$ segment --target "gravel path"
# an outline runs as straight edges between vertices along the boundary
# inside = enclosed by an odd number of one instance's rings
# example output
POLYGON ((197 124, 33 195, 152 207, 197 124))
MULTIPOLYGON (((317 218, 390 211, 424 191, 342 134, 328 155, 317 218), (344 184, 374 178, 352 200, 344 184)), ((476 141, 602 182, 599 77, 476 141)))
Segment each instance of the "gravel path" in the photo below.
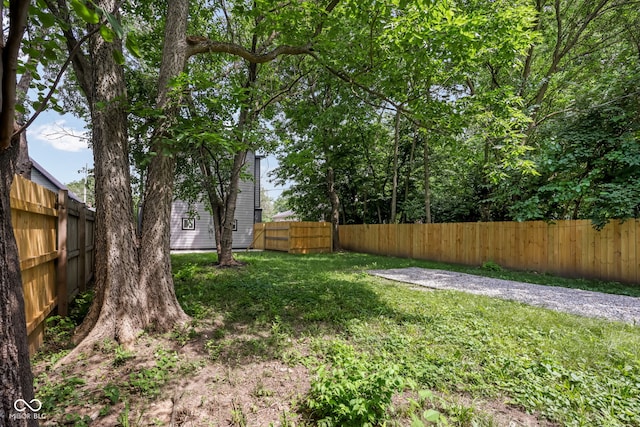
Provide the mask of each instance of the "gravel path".
POLYGON ((589 317, 602 317, 607 319, 640 325, 640 298, 573 289, 524 283, 478 276, 455 272, 410 267, 412 268, 381 270, 369 270, 369 274, 392 280, 414 284, 434 289, 442 289, 455 290, 509 300, 513 300, 558 311, 571 313, 589 317))

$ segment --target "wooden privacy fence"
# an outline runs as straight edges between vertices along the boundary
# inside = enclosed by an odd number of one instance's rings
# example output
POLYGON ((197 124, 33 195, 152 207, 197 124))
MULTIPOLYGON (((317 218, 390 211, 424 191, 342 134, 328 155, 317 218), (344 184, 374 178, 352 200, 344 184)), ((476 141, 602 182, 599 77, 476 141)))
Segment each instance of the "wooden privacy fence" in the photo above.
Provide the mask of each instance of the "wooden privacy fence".
POLYGON ((332 237, 331 224, 326 222, 273 222, 269 223, 260 223, 254 224, 254 242, 251 246, 257 249, 280 251, 284 251, 290 253, 325 253, 332 252, 332 237))
POLYGON ((57 306, 59 314, 66 315, 68 304, 78 292, 85 290, 88 282, 92 279, 94 262, 93 235, 94 213, 84 205, 69 199, 67 191, 61 191, 57 194, 22 177, 15 175, 10 195, 12 222, 19 252, 25 302, 25 310, 30 351, 34 352, 42 342, 44 329, 44 320, 57 306))
POLYGON ((513 269, 553 273, 561 276, 592 278, 640 284, 640 219, 631 219, 622 223, 613 221, 599 231, 595 230, 589 220, 545 222, 541 221, 521 222, 499 222, 416 224, 348 225, 339 227, 341 247, 352 251, 479 266, 485 261, 492 261, 504 267, 513 269))

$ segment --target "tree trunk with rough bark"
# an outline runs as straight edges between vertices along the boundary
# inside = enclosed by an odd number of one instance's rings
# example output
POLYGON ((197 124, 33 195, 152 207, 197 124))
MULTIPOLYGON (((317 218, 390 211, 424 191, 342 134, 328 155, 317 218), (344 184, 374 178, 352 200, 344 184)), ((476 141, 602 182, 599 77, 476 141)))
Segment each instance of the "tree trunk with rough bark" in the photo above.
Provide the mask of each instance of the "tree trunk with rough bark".
MULTIPOLYGON (((31 175, 32 163, 29 156, 27 136, 25 130, 19 134, 19 152, 16 164, 16 169, 15 173, 22 176, 31 181, 31 175)), ((29 89, 33 77, 31 71, 25 71, 21 76, 17 84, 17 103, 24 104, 24 100, 29 89)), ((16 111, 16 121, 18 125, 22 125, 26 122, 24 113, 16 111)))
POLYGON ((0 426, 38 426, 31 410, 21 414, 15 410, 13 405, 19 398, 29 403, 34 398, 32 377, 28 347, 23 290, 18 252, 11 221, 10 199, 9 194, 15 171, 15 164, 18 152, 18 140, 14 137, 14 142, 8 149, 0 150, 0 229, 0 426), (18 416, 26 413, 30 419, 12 419, 11 416, 18 416))
MULTIPOLYGON (((113 50, 123 48, 119 42, 107 43, 97 34, 91 37, 90 79, 84 81, 92 118, 92 137, 96 185, 96 266, 96 290, 93 305, 75 337, 82 342, 74 353, 87 349, 94 343, 108 338, 129 346, 144 329, 167 330, 188 319, 176 299, 171 272, 169 244, 169 223, 175 165, 174 160, 161 154, 153 158, 149 167, 140 241, 137 237, 130 183, 129 154, 126 111, 126 91, 123 69, 114 59, 113 50)), ((186 57, 176 58, 180 50, 187 51, 176 39, 186 40, 187 0, 169 2, 164 56, 160 74, 159 108, 166 106, 168 82, 183 70, 186 57)), ((116 1, 104 0, 97 4, 105 10, 114 10, 116 1)), ((157 134, 161 135, 164 129, 161 125, 157 134)), ((88 63, 78 63, 86 68, 88 63)))
POLYGON ((14 135, 15 127, 16 80, 18 59, 22 39, 26 26, 29 2, 11 0, 9 4, 9 13, 7 17, 0 4, 0 13, 8 27, 8 32, 0 36, 0 426, 32 427, 38 425, 35 415, 28 407, 25 412, 17 412, 14 406, 25 407, 18 400, 31 404, 34 397, 33 383, 27 337, 24 298, 18 249, 11 220, 10 191, 14 176, 20 145, 20 137, 14 135))
POLYGON ((16 168, 15 173, 22 176, 27 179, 31 180, 31 175, 32 163, 29 156, 27 136, 26 138, 26 132, 21 132, 17 138, 19 138, 19 152, 18 157, 16 163, 16 168))
POLYGON ((220 226, 220 241, 218 255, 218 264, 221 266, 230 266, 239 265, 233 256, 233 226, 238 197, 241 174, 246 162, 247 151, 245 150, 234 155, 234 159, 231 178, 225 200, 224 214, 221 215, 222 219, 220 226))
MULTIPOLYGON (((96 294, 91 308, 76 336, 76 340, 82 340, 88 345, 106 339, 112 339, 125 344, 131 344, 145 325, 145 296, 138 291, 139 264, 137 239, 131 190, 129 168, 127 121, 125 109, 126 105, 126 92, 123 69, 115 60, 113 55, 114 49, 121 49, 120 42, 108 43, 98 34, 94 34, 90 40, 91 62, 91 87, 83 87, 90 104, 96 192, 95 248, 96 252, 96 294)), ((108 10, 113 10, 116 1, 103 1, 98 4, 108 10)))
POLYGON ((171 81, 183 72, 186 67, 188 0, 168 1, 167 17, 163 50, 158 82, 159 90, 155 108, 164 111, 166 119, 156 129, 153 143, 155 152, 159 153, 150 163, 148 171, 144 198, 146 202, 142 222, 140 249, 140 290, 148 299, 147 309, 150 314, 146 324, 162 330, 169 330, 178 323, 185 322, 188 318, 178 303, 175 293, 171 268, 170 249, 170 225, 176 164, 175 157, 161 154, 163 150, 163 137, 167 135, 173 119, 178 113, 178 100, 170 99, 169 88, 171 81))

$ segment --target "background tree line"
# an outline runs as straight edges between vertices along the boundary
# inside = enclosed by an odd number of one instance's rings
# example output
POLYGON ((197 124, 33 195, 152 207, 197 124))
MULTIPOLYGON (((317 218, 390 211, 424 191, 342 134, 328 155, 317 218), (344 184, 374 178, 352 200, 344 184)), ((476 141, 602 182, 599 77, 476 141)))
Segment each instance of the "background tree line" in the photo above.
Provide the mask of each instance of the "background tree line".
MULTIPOLYGON (((491 9, 483 2, 460 2, 455 18, 493 30, 504 42, 490 48, 487 56, 468 43, 449 38, 448 43, 455 45, 451 52, 435 52, 444 56, 412 51, 389 61, 394 70, 384 69, 373 84, 364 78, 339 80, 329 78, 336 73, 328 67, 303 82, 301 92, 285 104, 279 127, 285 142, 279 150, 280 169, 274 175, 282 182, 292 179, 295 183, 287 193, 290 206, 304 219, 330 218, 332 190, 340 201, 340 223, 443 222, 550 219, 592 219, 598 227, 613 218, 637 217, 640 213, 640 147, 638 143, 640 90, 639 70, 640 48, 638 35, 639 15, 633 1, 572 2, 540 0, 500 6, 509 14, 524 13, 521 23, 530 31, 519 39, 528 41, 527 47, 514 53, 515 43, 509 46, 507 27, 491 28, 476 15, 485 16, 491 9), (322 169, 333 170, 334 182, 330 186, 322 169)), ((439 40, 429 39, 429 44, 440 44, 439 40)))

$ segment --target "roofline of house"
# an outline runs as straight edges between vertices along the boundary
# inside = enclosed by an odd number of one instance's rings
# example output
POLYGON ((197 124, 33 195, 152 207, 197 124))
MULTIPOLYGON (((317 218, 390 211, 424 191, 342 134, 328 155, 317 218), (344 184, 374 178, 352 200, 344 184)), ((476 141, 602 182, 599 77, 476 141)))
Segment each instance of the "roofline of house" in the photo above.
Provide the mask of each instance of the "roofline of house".
POLYGON ((83 203, 83 202, 75 193, 70 190, 63 184, 52 175, 41 165, 34 159, 30 156, 30 160, 33 166, 37 170, 57 187, 62 190, 68 191, 69 197, 74 200, 78 202, 83 203))

